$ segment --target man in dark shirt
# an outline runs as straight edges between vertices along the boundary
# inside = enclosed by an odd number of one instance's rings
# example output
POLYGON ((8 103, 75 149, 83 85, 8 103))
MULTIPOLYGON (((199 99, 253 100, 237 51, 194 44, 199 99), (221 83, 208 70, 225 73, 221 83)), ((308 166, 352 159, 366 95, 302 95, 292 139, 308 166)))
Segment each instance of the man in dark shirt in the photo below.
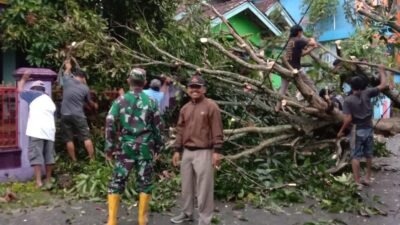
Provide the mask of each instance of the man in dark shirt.
POLYGON ((173 156, 173 162, 174 166, 178 166, 181 154, 182 154, 181 170, 182 182, 182 212, 178 216, 171 218, 171 222, 176 223, 180 223, 193 219, 194 203, 195 194, 198 201, 199 217, 199 225, 210 225, 214 209, 213 202, 214 184, 213 171, 213 167, 218 167, 220 162, 220 153, 223 143, 223 127, 219 107, 214 101, 205 97, 205 81, 199 76, 195 75, 190 80, 188 86, 188 93, 191 97, 191 101, 184 105, 180 112, 177 127, 177 132, 175 144, 176 151, 173 156))
MULTIPOLYGON (((317 47, 317 43, 314 38, 307 39, 303 37, 303 28, 299 25, 294 25, 290 31, 290 38, 287 46, 287 50, 285 58, 293 69, 297 69, 299 71, 299 75, 307 85, 309 85, 312 89, 316 91, 314 83, 301 69, 301 57, 308 54, 317 47)), ((281 87, 279 91, 279 95, 285 95, 288 89, 289 81, 283 78, 282 77, 281 87)), ((275 107, 276 112, 280 111, 281 107, 281 102, 279 101, 275 107)))
POLYGON ((344 132, 352 123, 351 141, 350 139, 351 147, 352 170, 355 181, 358 186, 358 190, 362 188, 362 183, 360 177, 360 159, 365 156, 367 160, 367 172, 366 177, 363 183, 367 185, 371 182, 371 173, 373 150, 373 134, 372 113, 371 98, 378 96, 379 93, 386 88, 386 75, 384 71, 384 67, 380 65, 380 82, 379 86, 372 88, 366 88, 367 84, 363 78, 358 76, 353 78, 350 83, 352 90, 352 94, 345 99, 343 107, 344 120, 342 126, 337 135, 338 139, 344 136, 344 132))
POLYGON ((75 148, 73 140, 75 134, 79 139, 83 141, 89 156, 90 160, 94 160, 94 148, 91 140, 90 131, 83 108, 84 104, 87 103, 91 106, 97 109, 98 105, 90 99, 89 87, 86 84, 86 73, 80 70, 75 71, 72 76, 71 69, 71 64, 69 60, 66 60, 65 66, 65 70, 63 78, 63 97, 61 107, 61 127, 63 134, 63 139, 66 144, 68 153, 73 161, 76 161, 75 148))

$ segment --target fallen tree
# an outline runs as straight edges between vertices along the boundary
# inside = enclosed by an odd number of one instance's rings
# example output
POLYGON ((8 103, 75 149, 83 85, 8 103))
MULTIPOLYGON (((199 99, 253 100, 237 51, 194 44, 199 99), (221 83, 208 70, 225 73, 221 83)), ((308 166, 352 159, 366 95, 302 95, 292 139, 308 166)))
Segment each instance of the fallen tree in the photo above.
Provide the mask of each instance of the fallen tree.
MULTIPOLYGON (((341 123, 342 117, 341 111, 334 107, 330 107, 330 103, 323 99, 309 86, 300 79, 298 75, 299 71, 295 70, 282 60, 266 57, 263 52, 259 50, 249 42, 235 32, 228 20, 211 5, 203 4, 216 14, 226 26, 230 35, 236 40, 234 46, 227 47, 216 40, 208 37, 202 37, 197 40, 207 48, 214 48, 226 58, 250 71, 254 71, 260 75, 255 77, 248 74, 241 74, 234 71, 214 69, 211 63, 200 66, 175 56, 161 48, 153 41, 140 31, 127 26, 122 26, 128 30, 141 36, 144 41, 148 44, 169 63, 171 67, 179 66, 190 69, 202 74, 212 80, 219 81, 213 88, 220 89, 228 88, 238 98, 219 99, 223 114, 236 120, 240 120, 236 128, 225 131, 227 141, 236 146, 243 146, 240 139, 248 135, 264 135, 264 140, 249 148, 241 148, 240 152, 234 152, 225 158, 230 159, 236 159, 257 153, 269 146, 296 141, 296 145, 301 145, 300 137, 311 134, 312 138, 308 137, 308 141, 313 138, 316 143, 328 139, 335 138, 335 128, 341 123), (299 101, 291 96, 281 96, 273 89, 269 79, 265 79, 271 72, 279 74, 283 78, 290 80, 305 99, 305 101, 299 101), (283 110, 278 113, 274 113, 273 106, 278 101, 284 101, 283 110), (276 119, 272 122, 258 119, 260 114, 271 114, 276 119), (245 60, 234 53, 238 47, 249 56, 250 60, 245 60), (232 112, 232 108, 241 108, 242 117, 232 112), (254 126, 248 127, 240 127, 249 123, 254 126), (323 129, 325 134, 320 135, 323 129)), ((382 133, 392 134, 399 131, 398 127, 391 125, 391 121, 380 120, 374 127, 382 133)), ((378 65, 370 62, 365 62, 343 59, 321 45, 321 50, 333 55, 344 63, 355 65, 363 65, 375 69, 378 65)), ((384 92, 395 104, 399 104, 399 95, 388 89, 384 92)), ((316 65, 322 64, 318 57, 311 57, 316 65)), ((400 72, 395 69, 387 67, 386 70, 390 72, 400 72)), ((326 70, 332 73, 333 68, 325 65, 326 70)), ((373 75, 364 71, 369 78, 373 75)), ((336 168, 331 170, 337 172, 336 168)), ((154 59, 153 63, 158 64, 154 59)))
MULTIPOLYGON (((216 33, 210 32, 209 21, 198 14, 189 14, 183 22, 173 21, 157 34, 147 23, 109 24, 120 32, 105 32, 105 21, 93 19, 89 16, 78 16, 81 12, 76 8, 76 14, 62 17, 61 25, 75 32, 73 36, 80 45, 72 53, 82 67, 86 68, 90 73, 89 84, 104 93, 104 87, 121 87, 125 82, 127 72, 134 66, 145 67, 151 77, 156 77, 161 73, 167 73, 173 78, 175 87, 184 89, 188 77, 195 73, 199 73, 207 79, 208 96, 216 100, 220 106, 223 117, 225 130, 225 162, 218 174, 216 194, 228 199, 249 197, 243 193, 260 195, 264 198, 275 193, 280 198, 286 198, 292 201, 307 190, 310 195, 319 194, 318 199, 333 199, 334 204, 345 200, 340 200, 337 193, 349 196, 355 193, 355 188, 346 176, 344 181, 329 174, 338 172, 348 164, 348 147, 345 139, 336 140, 336 135, 343 116, 340 110, 332 106, 331 102, 323 98, 299 78, 299 71, 294 69, 282 58, 277 56, 284 51, 286 36, 272 38, 260 46, 253 45, 247 38, 237 34, 228 21, 213 6, 205 4, 205 8, 212 11, 228 28, 228 32, 216 33), (288 80, 293 84, 287 95, 280 95, 271 82, 271 74, 276 74, 288 80), (90 22, 82 34, 74 25, 87 23, 86 19, 90 22), (282 110, 277 113, 274 108, 278 101, 282 101, 282 110), (303 189, 292 192, 290 183, 303 189), (297 91, 304 98, 300 101, 296 96, 297 91), (331 185, 339 183, 344 185, 331 185)), ((321 47, 306 58, 308 68, 307 74, 324 86, 328 83, 336 82, 338 77, 344 73, 355 74, 358 66, 368 69, 360 71, 367 77, 374 78, 374 69, 379 62, 350 61, 348 54, 340 57, 321 47), (320 55, 326 52, 333 55, 345 65, 339 71, 321 60, 320 55)), ((106 183, 111 166, 103 167, 88 166, 82 176, 74 176, 74 187, 68 190, 72 193, 77 192, 84 196, 97 197, 106 190, 106 183), (102 179, 100 183, 90 177, 94 173, 102 179), (77 184, 88 184, 83 187, 77 184), (92 194, 89 190, 95 190, 92 194)), ((392 120, 381 120, 375 127, 381 134, 392 134, 400 130, 392 120)), ((49 59, 61 62, 67 53, 63 47, 56 52, 50 52, 37 58, 49 59)), ((102 127, 105 120, 98 115, 104 115, 108 109, 96 114, 98 133, 103 135, 102 127)), ((383 92, 399 106, 399 95, 393 90, 388 89, 383 92)), ((165 118, 168 124, 174 126, 178 111, 171 107, 172 112, 165 118)), ((162 169, 173 171, 167 157, 159 161, 162 169)), ((155 198, 163 196, 162 191, 178 186, 165 183, 164 189, 159 187, 160 195, 154 194, 155 198)), ((36 10, 38 19, 45 21, 47 15, 41 15, 41 10, 36 10)), ((356 205, 357 200, 350 199, 347 210, 356 205)), ((167 145, 171 146, 173 142, 173 128, 167 145)), ((387 71, 398 72, 393 68, 387 66, 387 71)), ((102 143, 101 136, 94 143, 102 143)), ((30 32, 38 27, 32 26, 30 32)), ((175 196, 172 190, 169 196, 175 196)), ((11 28, 16 27, 13 22, 11 28)))

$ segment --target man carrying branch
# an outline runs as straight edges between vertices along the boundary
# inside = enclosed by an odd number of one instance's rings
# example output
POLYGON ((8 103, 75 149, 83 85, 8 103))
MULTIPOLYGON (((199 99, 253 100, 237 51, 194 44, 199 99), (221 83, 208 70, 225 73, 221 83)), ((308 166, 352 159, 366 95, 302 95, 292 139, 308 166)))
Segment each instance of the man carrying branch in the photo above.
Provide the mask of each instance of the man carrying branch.
POLYGON ((346 129, 352 125, 351 137, 350 141, 351 145, 351 159, 353 175, 359 190, 362 189, 362 184, 369 185, 371 181, 371 173, 373 150, 373 134, 372 113, 371 98, 375 97, 386 88, 386 75, 382 64, 379 69, 380 75, 380 82, 379 86, 371 88, 366 88, 367 84, 364 79, 358 76, 351 79, 350 84, 353 93, 345 99, 343 107, 344 120, 342 126, 337 135, 337 138, 341 138, 344 134, 345 129, 346 129), (361 181, 360 174, 360 159, 365 156, 367 160, 367 172, 365 180, 361 181))
POLYGON ((75 150, 74 139, 75 135, 79 139, 84 142, 84 145, 88 153, 90 160, 94 160, 95 157, 93 144, 91 140, 90 130, 87 121, 83 108, 84 104, 87 103, 92 107, 97 110, 98 104, 91 100, 89 88, 86 83, 86 73, 78 69, 71 73, 72 66, 71 62, 68 58, 65 62, 65 69, 63 77, 63 97, 61 107, 61 129, 63 133, 63 138, 67 148, 68 153, 73 161, 77 161, 75 150))

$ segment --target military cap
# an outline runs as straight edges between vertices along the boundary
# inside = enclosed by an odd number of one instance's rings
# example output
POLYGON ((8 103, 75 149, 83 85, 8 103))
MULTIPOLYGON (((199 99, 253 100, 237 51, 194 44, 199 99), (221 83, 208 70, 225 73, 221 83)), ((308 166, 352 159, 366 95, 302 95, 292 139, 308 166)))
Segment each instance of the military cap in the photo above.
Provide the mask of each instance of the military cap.
POLYGON ((189 81, 188 86, 195 85, 205 86, 205 82, 203 78, 202 77, 198 75, 195 75, 191 77, 189 81))
POLYGON ((129 76, 129 78, 134 79, 132 80, 145 81, 146 79, 146 71, 144 69, 140 68, 134 68, 130 71, 129 76))

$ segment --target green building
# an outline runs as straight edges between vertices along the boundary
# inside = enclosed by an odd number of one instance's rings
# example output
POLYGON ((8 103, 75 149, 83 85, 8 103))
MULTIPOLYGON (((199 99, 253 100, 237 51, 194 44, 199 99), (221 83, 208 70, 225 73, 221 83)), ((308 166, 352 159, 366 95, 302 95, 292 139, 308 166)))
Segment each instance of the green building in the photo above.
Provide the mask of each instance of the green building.
MULTIPOLYGON (((295 24, 293 20, 278 0, 232 0, 228 1, 224 0, 212 0, 208 2, 229 21, 235 31, 240 35, 247 38, 256 47, 262 48, 262 42, 270 37, 279 36, 283 35, 286 30, 295 24)), ((211 21, 212 32, 222 32, 226 33, 229 29, 212 10, 206 8, 204 13, 211 21)), ((276 88, 280 86, 280 76, 272 74, 271 78, 276 88)), ((179 20, 185 16, 185 9, 181 8, 177 13, 175 19, 179 20)), ((227 38, 234 38, 227 35, 227 38)))

